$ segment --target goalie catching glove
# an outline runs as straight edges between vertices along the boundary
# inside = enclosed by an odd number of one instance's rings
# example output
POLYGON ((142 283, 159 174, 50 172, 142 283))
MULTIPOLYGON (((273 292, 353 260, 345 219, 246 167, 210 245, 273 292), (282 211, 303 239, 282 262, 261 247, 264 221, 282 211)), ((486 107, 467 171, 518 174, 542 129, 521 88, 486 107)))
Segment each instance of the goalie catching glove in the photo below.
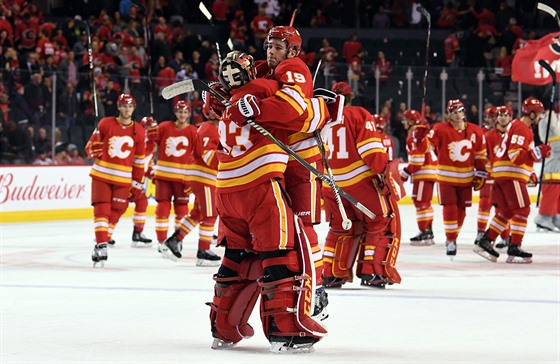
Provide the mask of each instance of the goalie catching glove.
POLYGON ((140 197, 144 190, 144 185, 141 183, 137 181, 133 180, 130 187, 129 191, 129 195, 128 197, 129 201, 135 201, 140 197))
POLYGON ((488 173, 483 171, 475 171, 474 176, 472 183, 473 188, 476 192, 477 191, 481 190, 485 183, 487 178, 488 178, 488 173))
POLYGON ((248 119, 253 119, 259 115, 260 115, 261 111, 259 106, 260 102, 255 96, 251 94, 247 94, 240 99, 233 105, 226 108, 225 113, 225 118, 230 120, 240 126, 245 125, 248 119))

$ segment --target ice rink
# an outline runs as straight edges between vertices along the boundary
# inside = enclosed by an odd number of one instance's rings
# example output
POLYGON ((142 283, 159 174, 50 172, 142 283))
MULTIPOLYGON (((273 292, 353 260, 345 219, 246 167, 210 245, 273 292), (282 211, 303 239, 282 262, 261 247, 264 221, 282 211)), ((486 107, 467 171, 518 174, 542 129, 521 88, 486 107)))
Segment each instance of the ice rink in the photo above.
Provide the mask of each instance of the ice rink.
MULTIPOLYGON (((0 224, 1 244, 1 348, 0 363, 274 363, 278 362, 305 363, 345 362, 404 363, 560 363, 560 234, 536 232, 531 216, 523 248, 534 254, 532 265, 505 264, 505 251, 496 264, 487 261, 472 252, 476 229, 476 205, 470 209, 459 239, 458 255, 452 262, 445 254, 441 209, 437 205, 434 226, 437 244, 429 247, 412 247, 407 240, 417 232, 413 206, 405 204, 402 208, 403 222, 403 241, 397 264, 403 284, 389 286, 384 290, 362 287, 357 280, 341 289, 329 291, 329 335, 315 346, 315 354, 275 355, 268 352, 269 344, 262 332, 257 308, 250 321, 256 332, 255 336, 226 351, 212 350, 208 307, 204 304, 212 299, 214 267, 195 267, 197 230, 185 239, 182 260, 177 263, 161 258, 156 248, 130 248, 131 218, 123 218, 115 233, 116 246, 109 251, 109 259, 104 269, 93 269, 90 254, 93 247, 93 222, 89 220, 0 224)), ((148 217, 146 235, 155 238, 154 217, 148 217)), ((327 225, 317 227, 321 241, 326 235, 327 225)), ((222 255, 224 250, 213 249, 222 255)))

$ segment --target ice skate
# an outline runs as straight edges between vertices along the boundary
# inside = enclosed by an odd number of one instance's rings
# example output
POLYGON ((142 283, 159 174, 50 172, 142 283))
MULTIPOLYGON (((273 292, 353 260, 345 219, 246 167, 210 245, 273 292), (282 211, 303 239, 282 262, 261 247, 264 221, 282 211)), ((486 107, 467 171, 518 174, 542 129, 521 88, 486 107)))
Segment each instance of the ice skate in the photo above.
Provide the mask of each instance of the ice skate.
POLYGON ((484 231, 479 231, 477 234, 477 236, 475 240, 475 245, 484 235, 484 231))
POLYGON ((324 281, 324 287, 327 288, 341 288, 347 281, 346 279, 337 277, 325 277, 323 281, 324 281))
POLYGON ((492 242, 485 233, 484 235, 480 240, 475 242, 475 247, 473 248, 473 252, 492 262, 496 262, 498 257, 499 257, 499 253, 494 250, 492 246, 492 242))
POLYGON ((296 336, 289 337, 277 336, 272 335, 269 339, 271 345, 270 352, 276 354, 291 354, 310 353, 314 352, 313 346, 315 339, 311 337, 306 336, 302 337, 296 336))
POLYGON ((141 232, 134 231, 132 235, 132 242, 131 247, 151 247, 152 241, 152 239, 149 239, 141 232))
POLYGON ((328 295, 323 286, 316 289, 315 306, 314 311, 311 317, 317 321, 322 321, 328 318, 329 316, 328 312, 326 308, 328 304, 328 295))
POLYGON ((507 251, 508 257, 506 261, 507 263, 511 263, 524 264, 532 263, 532 253, 525 252, 519 245, 510 245, 507 251))
POLYGON ((197 254, 197 259, 196 266, 206 266, 210 267, 215 266, 219 266, 221 263, 221 257, 216 254, 210 250, 208 250, 198 249, 197 254))
POLYGON ((386 278, 381 276, 381 275, 376 274, 372 275, 370 274, 366 274, 368 275, 362 275, 361 284, 359 285, 364 286, 373 287, 377 288, 384 289, 387 283, 388 282, 386 278))
POLYGON ((556 228, 560 230, 560 214, 556 214, 553 218, 553 223, 556 228))
POLYGON ((553 216, 547 215, 542 215, 540 214, 536 216, 534 221, 537 227, 537 231, 559 232, 560 232, 560 228, 559 230, 554 224, 553 220, 553 216))
POLYGON ((108 244, 107 242, 108 246, 113 246, 117 243, 116 242, 115 240, 111 238, 108 242, 108 244))
POLYGON ((106 262, 108 257, 107 250, 107 245, 106 243, 102 243, 100 244, 96 244, 92 252, 92 257, 93 265, 94 269, 96 267, 103 268, 105 263, 106 262))
POLYGON ((434 245, 434 237, 433 232, 430 228, 425 230, 421 231, 415 236, 411 238, 410 239, 410 244, 413 246, 425 246, 434 245))
POLYGON ((213 349, 220 350, 229 349, 235 347, 237 343, 232 343, 234 342, 224 340, 217 338, 215 338, 212 343, 211 348, 213 349))
POLYGON ((510 239, 509 237, 507 238, 502 240, 498 243, 495 244, 495 249, 501 249, 508 248, 510 245, 510 239))
POLYGON ((178 240, 176 232, 164 242, 161 250, 161 254, 175 262, 182 257, 181 250, 182 252, 182 241, 178 240))
POLYGON ((450 257, 451 261, 456 256, 457 252, 457 246, 456 242, 452 241, 446 241, 446 255, 450 257))

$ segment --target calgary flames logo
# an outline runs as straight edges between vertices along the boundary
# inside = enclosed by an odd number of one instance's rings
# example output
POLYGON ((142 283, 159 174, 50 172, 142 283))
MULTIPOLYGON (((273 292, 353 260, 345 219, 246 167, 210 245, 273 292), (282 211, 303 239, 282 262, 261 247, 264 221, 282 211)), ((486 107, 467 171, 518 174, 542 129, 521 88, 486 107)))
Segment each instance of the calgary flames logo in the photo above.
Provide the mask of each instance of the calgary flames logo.
POLYGON ((110 158, 116 158, 125 159, 129 157, 131 153, 132 149, 134 145, 134 140, 129 136, 114 136, 109 139, 109 144, 108 151, 110 158))
POLYGON ((170 137, 166 139, 165 148, 165 153, 167 156, 180 157, 184 155, 187 151, 189 144, 188 139, 184 136, 180 136, 176 137, 170 137))
POLYGON ((463 162, 467 160, 471 154, 472 144, 470 140, 462 140, 450 143, 448 146, 450 159, 453 161, 463 162))

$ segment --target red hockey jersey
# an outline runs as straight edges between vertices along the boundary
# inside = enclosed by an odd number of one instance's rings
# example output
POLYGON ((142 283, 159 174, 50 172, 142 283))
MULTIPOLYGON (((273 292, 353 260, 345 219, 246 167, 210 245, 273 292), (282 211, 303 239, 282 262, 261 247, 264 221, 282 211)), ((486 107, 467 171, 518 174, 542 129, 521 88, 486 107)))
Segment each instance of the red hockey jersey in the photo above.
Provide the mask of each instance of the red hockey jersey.
POLYGON ((433 148, 428 141, 427 136, 429 129, 427 125, 418 125, 413 128, 423 128, 426 133, 414 133, 414 129, 411 129, 406 140, 406 146, 409 162, 408 166, 406 168, 407 172, 411 174, 413 181, 436 181, 437 165, 437 158, 433 150, 433 148), (414 136, 414 134, 423 134, 418 141, 414 136))
POLYGON ((156 179, 178 182, 182 182, 185 175, 185 169, 192 154, 196 141, 197 128, 192 125, 188 125, 180 130, 174 121, 166 121, 158 124, 158 136, 155 140, 157 147, 157 160, 155 168, 154 177, 156 179))
POLYGON ((486 159, 486 145, 483 133, 483 129, 474 124, 466 122, 464 129, 460 130, 455 129, 449 122, 434 124, 434 126, 428 135, 429 140, 437 154, 437 175, 436 180, 440 183, 458 186, 466 186, 472 184, 475 169, 481 171, 485 171, 486 159))
POLYGON ((185 172, 185 182, 197 182, 209 186, 215 186, 218 167, 218 160, 216 155, 216 151, 220 143, 220 138, 217 126, 208 121, 201 124, 197 132, 196 143, 187 168, 185 172))

